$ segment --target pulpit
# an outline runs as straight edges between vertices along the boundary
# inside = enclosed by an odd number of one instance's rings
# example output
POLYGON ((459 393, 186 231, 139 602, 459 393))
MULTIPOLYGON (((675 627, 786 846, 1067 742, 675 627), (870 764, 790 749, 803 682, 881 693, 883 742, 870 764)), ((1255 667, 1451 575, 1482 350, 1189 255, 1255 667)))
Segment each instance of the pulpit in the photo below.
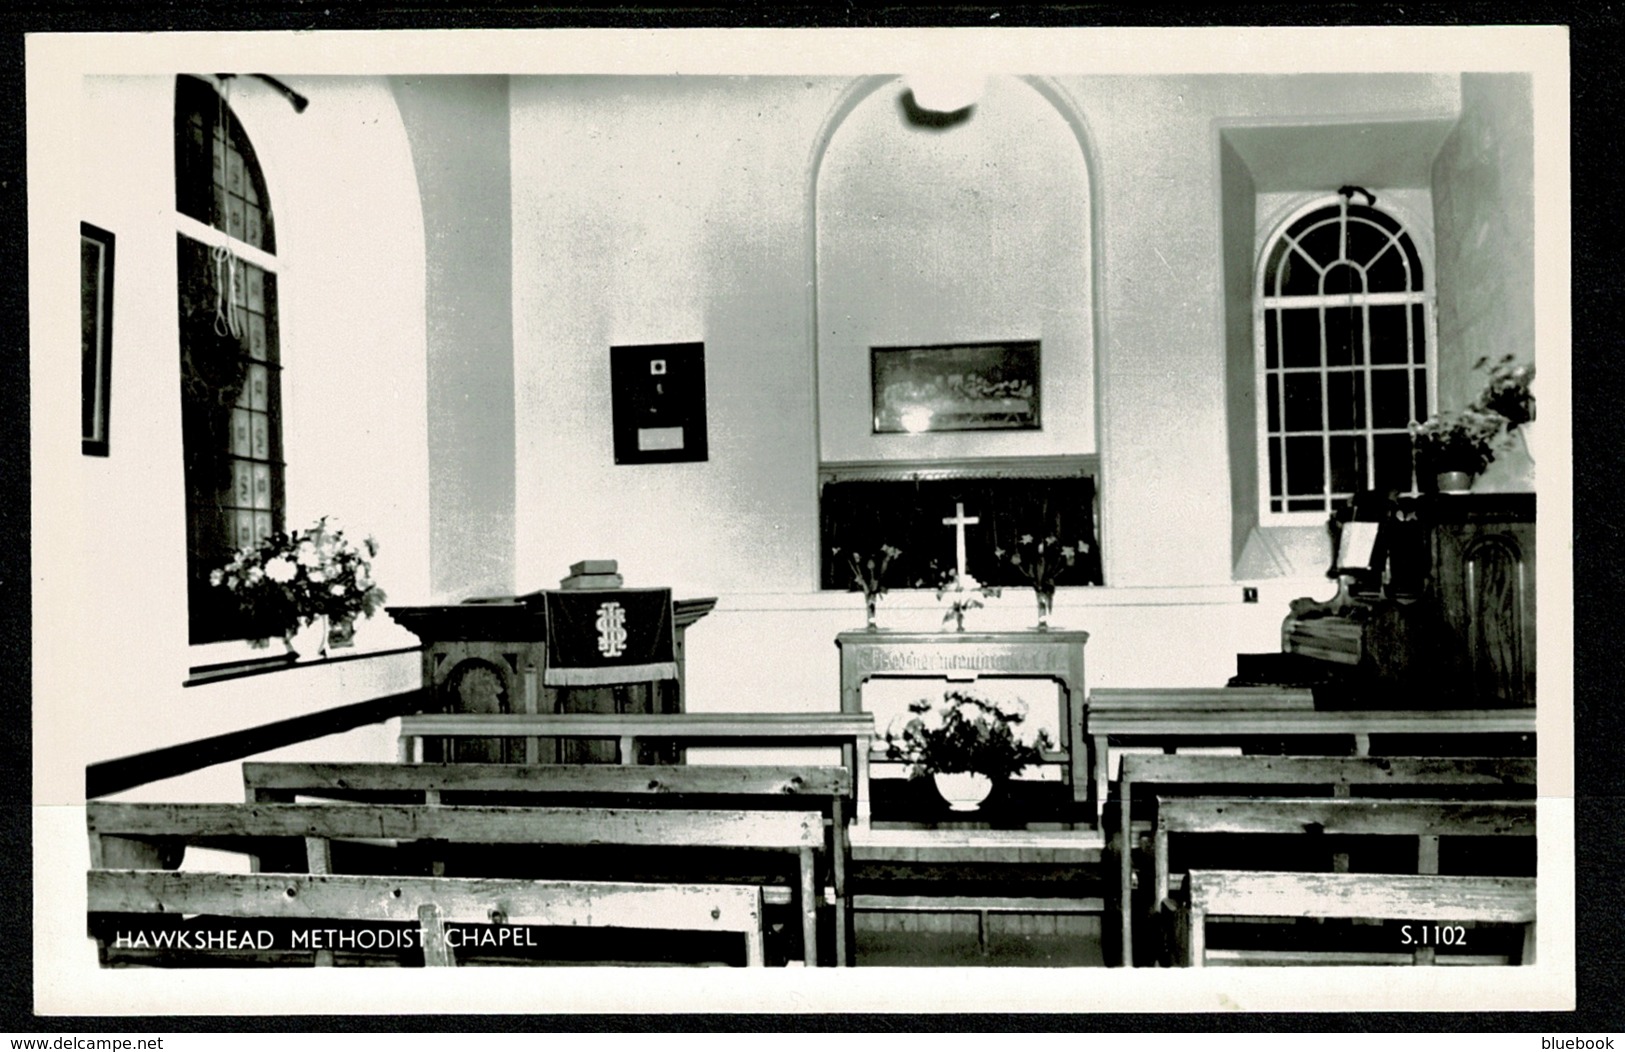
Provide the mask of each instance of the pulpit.
MULTIPOLYGON (((685 599, 672 602, 676 677, 634 682, 550 686, 545 592, 525 595, 444 605, 385 608, 392 617, 423 640, 423 680, 434 711, 446 713, 600 712, 615 713, 682 713, 685 630, 713 609, 715 598, 685 599)), ((614 762, 614 743, 554 742, 512 738, 460 740, 453 755, 443 743, 425 743, 425 759, 515 763, 614 762)), ((607 589, 594 593, 613 598, 617 590, 607 589)))

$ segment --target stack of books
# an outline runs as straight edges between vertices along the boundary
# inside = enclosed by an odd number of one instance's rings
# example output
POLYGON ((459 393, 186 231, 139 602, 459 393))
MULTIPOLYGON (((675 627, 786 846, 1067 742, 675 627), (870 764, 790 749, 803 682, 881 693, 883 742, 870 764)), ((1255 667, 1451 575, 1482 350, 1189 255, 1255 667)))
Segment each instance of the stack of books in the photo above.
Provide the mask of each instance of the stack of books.
POLYGON ((571 565, 569 575, 561 579, 560 588, 564 590, 584 590, 615 589, 622 588, 624 578, 617 572, 618 564, 616 560, 582 560, 571 565))

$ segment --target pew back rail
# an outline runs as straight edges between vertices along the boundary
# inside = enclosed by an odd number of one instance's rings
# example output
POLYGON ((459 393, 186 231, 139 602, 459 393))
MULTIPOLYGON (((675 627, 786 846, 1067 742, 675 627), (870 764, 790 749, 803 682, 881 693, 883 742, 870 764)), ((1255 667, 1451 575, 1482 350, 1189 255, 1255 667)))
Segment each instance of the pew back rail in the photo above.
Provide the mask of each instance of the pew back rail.
MULTIPOLYGON (((1186 875, 1182 962, 1197 968, 1218 960, 1207 948, 1207 921, 1214 917, 1298 917, 1521 925, 1525 927, 1521 964, 1534 961, 1536 903, 1534 878, 1513 877, 1324 873, 1291 873, 1193 869, 1186 875)), ((1417 953, 1408 958, 1414 963, 1433 963, 1433 956, 1417 953)), ((1324 958, 1329 963, 1348 963, 1347 957, 1334 954, 1324 958)), ((1225 955, 1229 960, 1246 961, 1251 955, 1233 952, 1225 955)))
MULTIPOLYGON (((88 907, 91 914, 147 915, 159 914, 241 918, 419 923, 417 942, 427 966, 455 965, 455 953, 443 930, 447 924, 501 924, 555 927, 638 928, 739 934, 744 940, 746 965, 760 967, 764 962, 762 889, 750 886, 511 880, 434 877, 387 877, 292 874, 233 874, 139 870, 92 870, 88 875, 88 907)), ((317 963, 331 963, 321 955, 330 951, 316 950, 317 963)))

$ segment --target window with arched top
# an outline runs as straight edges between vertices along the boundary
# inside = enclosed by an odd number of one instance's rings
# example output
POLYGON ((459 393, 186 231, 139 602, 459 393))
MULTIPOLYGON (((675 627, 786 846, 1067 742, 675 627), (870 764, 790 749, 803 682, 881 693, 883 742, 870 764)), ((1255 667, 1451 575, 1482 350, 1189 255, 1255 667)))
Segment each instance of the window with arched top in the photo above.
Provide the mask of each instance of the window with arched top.
POLYGON ((180 76, 176 87, 175 150, 180 374, 187 515, 190 643, 262 637, 278 629, 252 624, 225 590, 210 585, 210 572, 226 563, 236 548, 252 545, 283 528, 284 480, 281 433, 281 375, 274 217, 264 175, 249 137, 230 106, 229 97, 203 78, 180 76))
POLYGON ((1267 522, 1320 521, 1335 507, 1359 491, 1415 492, 1410 423, 1427 419, 1432 398, 1433 292, 1429 279, 1431 267, 1400 220, 1356 191, 1310 202, 1291 215, 1264 244, 1255 292, 1254 325, 1261 406, 1259 414, 1261 512, 1267 522))

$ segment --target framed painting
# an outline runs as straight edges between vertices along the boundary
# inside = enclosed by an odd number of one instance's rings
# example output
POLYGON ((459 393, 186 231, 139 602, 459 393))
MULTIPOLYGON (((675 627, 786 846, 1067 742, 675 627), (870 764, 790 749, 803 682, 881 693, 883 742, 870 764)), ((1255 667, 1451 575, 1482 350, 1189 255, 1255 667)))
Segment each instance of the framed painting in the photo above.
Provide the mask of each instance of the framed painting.
POLYGON ((82 451, 84 455, 109 456, 110 393, 114 247, 115 238, 112 233, 88 223, 81 222, 82 410, 82 451))
POLYGON ((874 434, 980 430, 1036 430, 1040 428, 1040 342, 1030 341, 903 347, 871 347, 871 362, 874 434))

